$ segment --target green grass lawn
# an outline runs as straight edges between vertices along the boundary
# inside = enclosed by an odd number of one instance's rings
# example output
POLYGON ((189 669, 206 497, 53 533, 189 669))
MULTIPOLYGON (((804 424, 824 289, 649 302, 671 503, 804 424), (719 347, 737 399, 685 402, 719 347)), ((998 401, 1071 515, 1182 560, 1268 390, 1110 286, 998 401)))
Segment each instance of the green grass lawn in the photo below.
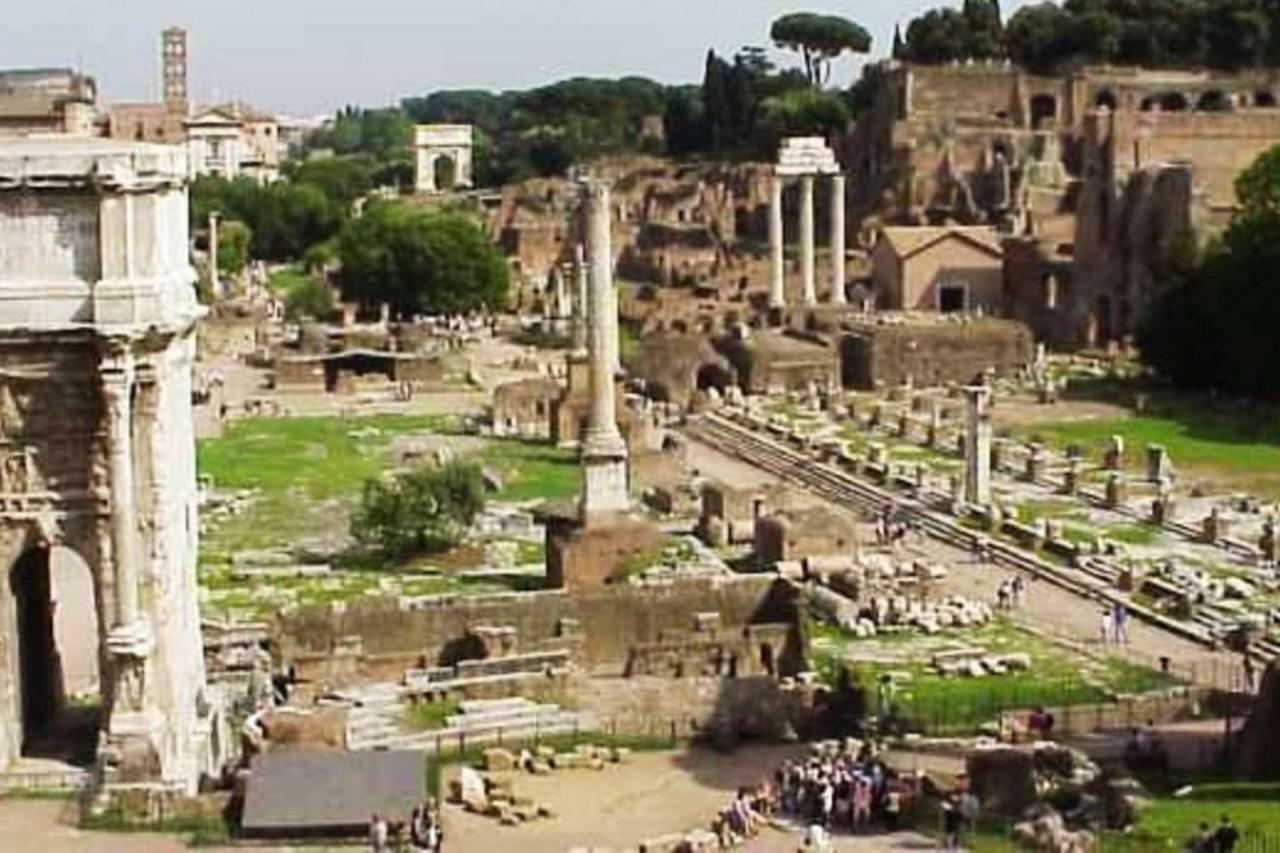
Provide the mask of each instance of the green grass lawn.
POLYGON ((315 279, 313 275, 307 272, 298 265, 294 264, 287 264, 274 269, 268 274, 266 286, 280 297, 285 298, 295 290, 306 285, 315 279))
POLYGON ((1081 654, 1002 620, 978 628, 944 632, 928 639, 916 634, 887 635, 870 640, 856 640, 836 626, 816 621, 811 625, 810 634, 817 671, 830 682, 841 659, 854 660, 853 669, 859 683, 869 688, 873 703, 876 695, 874 686, 882 673, 908 673, 909 679, 900 682, 893 697, 903 714, 933 734, 970 732, 1006 711, 1031 708, 1040 705, 1053 708, 1109 702, 1113 694, 1134 694, 1176 686, 1179 682, 1172 677, 1116 658, 1100 659, 1081 654), (1031 655, 1031 670, 972 678, 942 676, 934 671, 929 662, 934 651, 957 646, 981 647, 991 654, 1021 652, 1031 655))
POLYGON ((354 503, 365 480, 380 473, 387 465, 386 450, 396 434, 441 430, 449 424, 447 418, 388 415, 349 419, 324 417, 244 419, 231 423, 221 437, 199 442, 197 454, 198 473, 212 477, 216 489, 255 489, 258 498, 250 511, 217 525, 205 538, 205 551, 212 554, 227 554, 234 551, 288 546, 301 538, 325 534, 340 517, 345 530, 345 512, 341 509, 354 503))
POLYGON ((1140 471, 1145 468, 1145 450, 1148 444, 1162 445, 1170 453, 1176 472, 1280 497, 1280 421, 1267 417, 1247 418, 1239 415, 1219 413, 1190 405, 1173 408, 1169 414, 1044 423, 1020 428, 1017 433, 1024 438, 1039 436, 1060 449, 1073 442, 1087 447, 1091 459, 1099 460, 1111 435, 1122 435, 1126 443, 1126 464, 1131 470, 1140 471))
POLYGON ((1193 785, 1191 793, 1186 797, 1159 796, 1149 809, 1142 812, 1136 825, 1128 834, 1110 833, 1103 839, 1104 849, 1139 850, 1179 849, 1197 831, 1202 820, 1217 825, 1222 815, 1229 815, 1242 835, 1241 844, 1235 849, 1243 851, 1280 848, 1280 784, 1247 784, 1226 782, 1193 785))
POLYGON ((572 451, 541 444, 527 443, 514 440, 491 441, 477 456, 481 463, 494 469, 502 479, 501 498, 509 501, 556 500, 571 498, 579 494, 581 483, 581 471, 576 454, 572 451))
MULTIPOLYGON (((384 472, 391 463, 389 449, 396 436, 411 433, 445 433, 457 428, 449 417, 387 415, 345 419, 333 417, 243 419, 232 423, 220 438, 203 441, 198 445, 198 470, 222 490, 252 489, 256 497, 246 512, 209 523, 202 537, 200 568, 206 611, 264 616, 287 604, 314 604, 379 594, 391 576, 395 581, 394 594, 423 595, 451 592, 483 592, 506 588, 502 583, 457 579, 435 569, 458 562, 445 555, 443 561, 425 560, 389 572, 381 563, 354 559, 327 578, 275 578, 239 582, 231 577, 231 555, 245 550, 288 549, 308 540, 345 541, 350 509, 355 506, 365 481, 384 472)), ((513 501, 560 499, 574 496, 579 490, 580 470, 574 453, 539 444, 507 440, 481 442, 472 457, 501 476, 499 499, 513 501)), ((522 564, 541 561, 541 549, 533 543, 521 543, 519 555, 522 564)))

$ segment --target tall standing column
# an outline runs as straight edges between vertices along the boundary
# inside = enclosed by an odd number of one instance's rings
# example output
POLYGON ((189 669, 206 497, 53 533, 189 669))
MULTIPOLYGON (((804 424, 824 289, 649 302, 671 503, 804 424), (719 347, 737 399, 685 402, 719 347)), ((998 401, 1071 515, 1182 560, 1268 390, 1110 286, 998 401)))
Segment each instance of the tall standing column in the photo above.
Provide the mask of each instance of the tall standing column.
POLYGON ((627 472, 627 448, 617 426, 615 377, 618 348, 618 327, 616 297, 613 290, 609 184, 601 180, 583 181, 583 210, 590 273, 589 324, 590 381, 591 403, 587 429, 584 436, 582 454, 584 481, 581 509, 584 522, 625 511, 628 507, 627 472))
POLYGON ((588 331, 589 275, 582 244, 577 244, 574 249, 575 297, 573 301, 573 314, 571 355, 577 358, 586 357, 588 350, 588 331))
POLYGON ((965 450, 966 477, 965 482, 965 494, 967 502, 974 505, 989 505, 991 500, 991 444, 993 431, 990 412, 991 389, 984 385, 975 385, 964 388, 967 404, 967 416, 965 450))
POLYGON ((138 622, 138 604, 136 538, 136 520, 134 500, 132 433, 132 394, 134 374, 131 364, 103 375, 103 389, 108 415, 108 466, 110 481, 112 562, 114 567, 114 628, 130 628, 138 622))
POLYGON ((771 177, 769 215, 769 232, 771 267, 770 306, 777 308, 785 307, 784 233, 783 216, 783 178, 776 174, 771 177))
POLYGON ((815 248, 814 209, 814 175, 802 175, 801 180, 801 219, 800 230, 801 272, 803 291, 803 302, 807 307, 817 304, 814 260, 815 248))
POLYGON ((846 270, 845 257, 845 175, 836 173, 831 180, 831 239, 830 243, 831 263, 831 289, 830 300, 832 304, 846 305, 845 282, 846 270))
POLYGON ((209 237, 208 241, 209 251, 209 269, 210 291, 215 301, 223 298, 222 286, 217 262, 218 252, 218 232, 219 214, 212 211, 209 215, 209 237))

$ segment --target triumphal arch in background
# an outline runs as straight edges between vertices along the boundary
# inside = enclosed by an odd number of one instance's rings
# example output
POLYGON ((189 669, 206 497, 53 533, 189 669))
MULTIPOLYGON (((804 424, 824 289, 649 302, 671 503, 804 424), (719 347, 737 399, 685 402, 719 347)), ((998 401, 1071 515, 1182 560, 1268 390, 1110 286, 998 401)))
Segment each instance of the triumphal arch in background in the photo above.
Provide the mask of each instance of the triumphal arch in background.
POLYGON ((464 189, 473 187, 473 161, 474 129, 472 125, 441 124, 415 125, 414 134, 415 168, 415 192, 426 194, 436 194, 458 189, 464 189))
POLYGON ((179 148, 99 139, 31 138, 0 143, 0 774, 31 756, 74 760, 75 750, 64 741, 85 736, 84 711, 91 713, 87 763, 103 784, 159 783, 192 792, 201 773, 217 769, 224 736, 205 683, 196 578, 198 528, 191 395, 196 323, 200 315, 188 253, 188 203, 185 155, 179 148))

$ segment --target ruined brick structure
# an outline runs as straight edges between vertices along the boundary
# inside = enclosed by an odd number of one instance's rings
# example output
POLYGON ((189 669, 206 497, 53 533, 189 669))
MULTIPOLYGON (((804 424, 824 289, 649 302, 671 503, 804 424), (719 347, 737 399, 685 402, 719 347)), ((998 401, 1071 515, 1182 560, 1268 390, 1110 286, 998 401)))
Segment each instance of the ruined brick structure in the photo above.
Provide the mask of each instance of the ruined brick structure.
POLYGON ((1280 137, 1276 73, 1264 70, 1230 75, 1212 72, 1091 67, 1058 77, 1035 76, 1008 64, 978 64, 958 66, 889 65, 878 82, 873 104, 844 143, 845 161, 856 176, 850 193, 851 217, 865 227, 881 224, 989 224, 997 227, 1005 238, 1004 314, 1032 325, 1038 337, 1060 347, 1100 344, 1132 335, 1159 287, 1157 271, 1168 253, 1221 227, 1231 215, 1234 177, 1280 137))

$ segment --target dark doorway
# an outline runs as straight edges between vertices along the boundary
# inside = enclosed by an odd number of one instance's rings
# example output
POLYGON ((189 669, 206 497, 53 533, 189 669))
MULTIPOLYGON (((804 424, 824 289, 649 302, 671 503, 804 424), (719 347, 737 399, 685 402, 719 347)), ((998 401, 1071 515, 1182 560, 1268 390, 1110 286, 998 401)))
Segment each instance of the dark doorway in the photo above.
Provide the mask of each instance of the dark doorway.
POLYGON ((763 643, 760 649, 760 659, 762 670, 767 676, 775 676, 775 659, 773 647, 767 643, 763 643))
POLYGON ((10 584, 16 602, 24 753, 31 744, 48 736, 62 701, 59 688, 61 684, 60 667, 55 640, 48 549, 34 549, 21 556, 11 571, 10 584))
POLYGON ((1047 122, 1054 122, 1057 118, 1057 100, 1053 95, 1041 94, 1031 98, 1030 109, 1031 129, 1038 129, 1047 122))
POLYGON ((1110 297, 1103 295, 1097 298, 1092 319, 1092 328, 1089 338, 1091 345, 1103 345, 1113 339, 1112 308, 1110 297))
POLYGON ((961 284, 944 284, 939 287, 938 305, 940 313, 953 313, 964 312, 967 308, 966 287, 961 284))
POLYGON ((722 395, 730 385, 734 384, 734 379, 732 373, 719 364, 703 364, 698 370, 696 376, 696 385, 698 390, 705 390, 713 388, 722 395))
POLYGON ((91 574, 82 560, 66 549, 34 548, 21 555, 9 574, 9 585, 15 601, 22 722, 22 755, 59 760, 84 765, 93 761, 101 715, 97 668, 98 630, 91 574), (72 662, 74 695, 69 695, 65 656, 70 651, 72 662), (61 598, 66 598, 67 613, 60 613, 61 598), (59 554, 56 574, 51 556, 59 554))
POLYGON ((1114 93, 1110 90, 1103 90, 1095 97, 1095 107, 1100 109, 1105 108, 1115 112, 1117 106, 1117 101, 1114 93))

